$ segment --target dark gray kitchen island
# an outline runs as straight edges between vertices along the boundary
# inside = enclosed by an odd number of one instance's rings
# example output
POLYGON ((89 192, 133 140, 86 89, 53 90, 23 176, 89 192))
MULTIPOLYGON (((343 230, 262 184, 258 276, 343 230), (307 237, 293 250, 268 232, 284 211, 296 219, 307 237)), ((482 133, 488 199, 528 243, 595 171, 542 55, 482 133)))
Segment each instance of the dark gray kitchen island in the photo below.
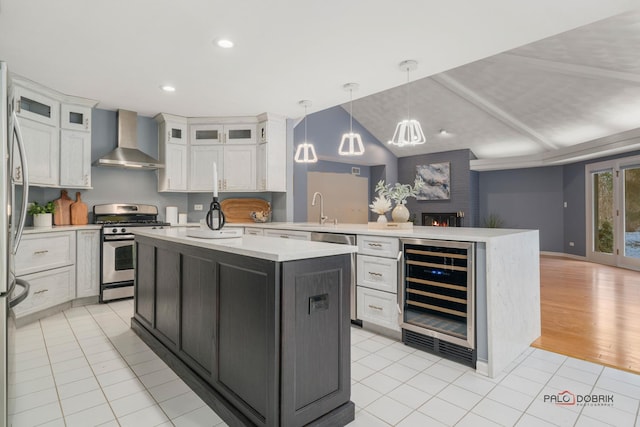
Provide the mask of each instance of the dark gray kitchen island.
POLYGON ((184 230, 170 229, 136 232, 135 312, 131 327, 204 401, 230 425, 245 426, 343 426, 354 419, 354 405, 350 400, 350 331, 349 308, 350 253, 355 251, 355 247, 314 242, 286 240, 259 236, 212 240, 187 237, 184 230))

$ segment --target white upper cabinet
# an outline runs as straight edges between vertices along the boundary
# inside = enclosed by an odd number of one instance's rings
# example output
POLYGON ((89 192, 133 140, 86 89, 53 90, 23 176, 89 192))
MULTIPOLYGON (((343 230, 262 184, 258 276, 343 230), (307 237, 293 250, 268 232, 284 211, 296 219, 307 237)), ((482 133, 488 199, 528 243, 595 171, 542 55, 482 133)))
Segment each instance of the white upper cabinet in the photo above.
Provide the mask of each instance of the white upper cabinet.
MULTIPOLYGON (((25 149, 29 175, 29 184, 38 186, 57 186, 59 181, 59 128, 28 119, 24 118, 20 120, 20 124, 25 149)), ((25 172, 20 169, 20 164, 17 158, 17 149, 14 155, 14 167, 13 176, 16 181, 22 182, 23 174, 25 172)))
POLYGON ((224 147, 224 154, 223 158, 224 168, 222 188, 225 191, 250 191, 256 189, 256 145, 239 145, 237 146, 228 146, 224 147))
POLYGON ((74 131, 62 129, 60 133, 60 186, 78 188, 91 188, 91 134, 87 132, 74 131))
POLYGON ((262 114, 259 118, 260 121, 257 127, 257 139, 259 144, 257 151, 257 182, 258 190, 267 191, 275 191, 282 192, 286 191, 286 162, 287 158, 286 145, 286 120, 284 117, 271 114, 262 114))
POLYGON ((259 117, 209 117, 187 118, 161 113, 155 117, 159 124, 159 146, 160 160, 165 164, 165 168, 158 171, 158 191, 208 192, 213 190, 212 173, 214 161, 217 165, 219 182, 218 187, 220 192, 267 191, 286 191, 286 133, 285 118, 276 123, 270 121, 273 116, 261 115, 263 123, 258 123, 259 117), (271 167, 278 169, 270 172, 271 167), (272 143, 266 144, 267 139, 272 143), (268 139, 266 133, 271 135, 268 139))
POLYGON ((219 181, 218 186, 219 190, 223 189, 224 165, 222 161, 223 155, 223 151, 222 147, 209 145, 210 146, 200 146, 196 145, 191 147, 190 157, 189 178, 188 188, 192 191, 213 191, 213 163, 216 162, 219 181))
POLYGON ((34 121, 56 127, 59 125, 59 115, 60 103, 51 97, 27 88, 17 85, 14 89, 14 107, 17 115, 22 118, 30 119, 34 121))
POLYGON ((91 108, 89 107, 78 105, 68 104, 62 103, 60 109, 61 109, 60 124, 61 129, 65 129, 89 132, 91 131, 91 108))
POLYGON ((256 144, 256 127, 254 123, 252 124, 234 124, 224 125, 224 142, 228 144, 256 144))
POLYGON ((218 124, 194 124, 189 126, 190 132, 190 142, 192 145, 215 144, 223 143, 224 139, 224 133, 223 126, 218 124))
POLYGON ((164 134, 162 137, 166 138, 164 142, 174 144, 186 145, 188 141, 187 126, 186 120, 182 121, 177 118, 167 120, 164 124, 163 130, 164 134))
POLYGON ((159 161, 166 166, 162 169, 158 169, 158 191, 163 192, 171 191, 176 192, 188 191, 187 169, 189 164, 188 153, 188 146, 187 119, 183 117, 174 116, 166 114, 159 114, 154 119, 159 123, 158 136, 158 143, 159 161))
MULTIPOLYGON (((15 109, 22 132, 29 172, 29 182, 34 185, 48 187, 91 188, 91 121, 92 107, 96 105, 97 101, 68 96, 12 74, 12 83, 11 90, 15 109)), ((21 181, 23 176, 15 162, 14 177, 21 181)))

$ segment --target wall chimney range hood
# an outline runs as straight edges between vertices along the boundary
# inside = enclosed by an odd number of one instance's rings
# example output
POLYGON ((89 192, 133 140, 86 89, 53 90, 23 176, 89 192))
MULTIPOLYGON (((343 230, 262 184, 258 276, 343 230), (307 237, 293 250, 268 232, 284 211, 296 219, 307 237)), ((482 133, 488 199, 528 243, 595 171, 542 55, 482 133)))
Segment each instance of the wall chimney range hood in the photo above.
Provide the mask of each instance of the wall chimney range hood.
POLYGON ((137 143, 137 114, 136 112, 119 109, 117 113, 118 115, 118 137, 117 146, 114 150, 95 161, 93 165, 132 169, 153 169, 164 168, 164 165, 160 163, 154 158, 139 150, 137 143))

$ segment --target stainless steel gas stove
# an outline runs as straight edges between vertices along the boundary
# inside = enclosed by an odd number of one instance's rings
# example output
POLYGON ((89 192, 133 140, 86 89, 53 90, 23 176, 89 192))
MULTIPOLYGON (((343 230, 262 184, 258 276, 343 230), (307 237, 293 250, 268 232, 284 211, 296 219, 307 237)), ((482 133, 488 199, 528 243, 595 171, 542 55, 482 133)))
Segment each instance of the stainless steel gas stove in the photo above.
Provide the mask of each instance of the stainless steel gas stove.
POLYGON ((99 300, 101 303, 119 299, 132 298, 134 294, 133 284, 134 280, 134 236, 131 230, 135 228, 163 228, 170 225, 157 219, 158 213, 157 207, 153 205, 133 204, 103 204, 93 206, 94 222, 102 225, 101 270, 101 280, 99 300))

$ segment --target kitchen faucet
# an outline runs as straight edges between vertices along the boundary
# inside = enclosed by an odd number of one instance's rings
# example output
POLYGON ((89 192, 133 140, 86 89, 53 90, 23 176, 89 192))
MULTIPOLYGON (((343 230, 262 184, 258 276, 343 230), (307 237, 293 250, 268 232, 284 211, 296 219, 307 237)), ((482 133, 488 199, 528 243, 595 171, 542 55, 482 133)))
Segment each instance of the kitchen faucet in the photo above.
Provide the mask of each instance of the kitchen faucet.
POLYGON ((321 193, 316 191, 313 195, 312 202, 312 206, 316 206, 316 197, 320 195, 320 209, 319 224, 324 224, 328 217, 324 215, 323 197, 321 193))

